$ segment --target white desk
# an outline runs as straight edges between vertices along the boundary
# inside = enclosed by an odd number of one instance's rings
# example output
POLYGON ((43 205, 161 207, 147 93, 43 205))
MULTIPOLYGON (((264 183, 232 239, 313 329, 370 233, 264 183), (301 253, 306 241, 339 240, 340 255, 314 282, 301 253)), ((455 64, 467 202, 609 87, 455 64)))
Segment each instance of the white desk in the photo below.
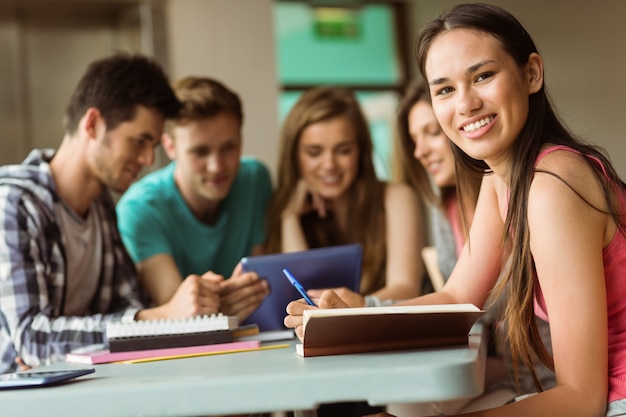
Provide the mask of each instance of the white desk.
MULTIPOLYGON (((372 406, 393 403, 441 401, 473 397, 482 393, 486 355, 486 339, 481 325, 477 324, 471 329, 469 346, 440 349, 303 358, 296 355, 295 347, 129 365, 121 364, 95 365, 96 373, 60 385, 43 388, 0 391, 0 408, 2 416, 61 416, 65 417, 130 416, 189 416, 254 413, 287 410, 314 410, 318 404, 349 401, 368 401, 372 406)), ((71 365, 58 364, 45 369, 67 368, 71 365)))

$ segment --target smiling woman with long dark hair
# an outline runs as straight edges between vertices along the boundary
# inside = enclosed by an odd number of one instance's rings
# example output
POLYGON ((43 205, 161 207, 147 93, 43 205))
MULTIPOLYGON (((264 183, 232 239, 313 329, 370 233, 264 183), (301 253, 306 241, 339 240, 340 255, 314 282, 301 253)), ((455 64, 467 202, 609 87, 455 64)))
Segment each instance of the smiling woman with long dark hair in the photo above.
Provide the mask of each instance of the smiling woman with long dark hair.
MULTIPOLYGON (((482 4, 464 4, 453 8, 425 26, 418 39, 418 65, 429 86, 434 112, 443 130, 453 143, 459 178, 471 175, 482 175, 482 181, 468 241, 449 280, 441 291, 410 300, 408 304, 471 303, 483 308, 492 291, 505 297, 504 319, 508 326, 507 340, 517 365, 532 367, 535 354, 556 373, 556 386, 545 390, 537 380, 538 394, 507 405, 470 414, 474 416, 616 416, 626 414, 626 240, 624 224, 626 219, 626 188, 603 151, 576 138, 557 117, 544 86, 544 64, 530 35, 512 15, 499 7, 482 4), (550 322, 553 355, 545 349, 535 325, 535 314, 550 322)), ((285 322, 301 336, 301 314, 308 306, 292 301, 285 322)), ((344 305, 334 292, 328 291, 321 295, 318 304, 322 309, 344 305)), ((459 193, 472 192, 463 181, 459 181, 459 193)))

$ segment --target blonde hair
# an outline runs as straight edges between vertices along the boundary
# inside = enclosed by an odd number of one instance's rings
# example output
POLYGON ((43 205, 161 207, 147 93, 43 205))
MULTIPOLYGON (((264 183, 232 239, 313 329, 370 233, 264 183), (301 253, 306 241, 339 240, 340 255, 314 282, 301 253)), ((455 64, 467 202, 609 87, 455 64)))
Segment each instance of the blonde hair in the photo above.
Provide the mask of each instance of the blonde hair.
POLYGON ((308 126, 339 117, 346 117, 355 130, 359 152, 358 172, 355 181, 349 189, 350 199, 354 205, 348 220, 347 234, 342 233, 332 215, 322 218, 313 212, 301 217, 301 224, 310 248, 352 243, 360 243, 363 248, 363 258, 361 294, 369 294, 383 287, 385 283, 386 243, 385 239, 386 233, 384 199, 385 184, 376 177, 372 156, 373 146, 367 123, 354 94, 349 89, 337 87, 317 87, 308 90, 303 94, 288 115, 283 125, 280 141, 277 188, 268 211, 266 251, 270 253, 282 251, 281 230, 281 217, 301 177, 297 154, 301 134, 308 126))

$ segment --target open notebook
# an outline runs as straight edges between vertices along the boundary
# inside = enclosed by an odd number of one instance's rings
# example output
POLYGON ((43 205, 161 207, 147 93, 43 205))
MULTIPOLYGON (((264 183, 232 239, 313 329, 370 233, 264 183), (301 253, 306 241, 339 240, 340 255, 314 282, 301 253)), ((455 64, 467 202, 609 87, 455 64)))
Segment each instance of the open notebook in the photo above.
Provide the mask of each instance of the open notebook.
POLYGON ((350 244, 286 253, 246 257, 242 259, 242 266, 244 271, 256 271, 262 279, 267 279, 270 286, 271 292, 256 311, 244 321, 244 324, 256 323, 261 331, 284 329, 283 321, 286 314, 286 307, 289 302, 303 297, 293 287, 282 272, 283 268, 288 268, 299 281, 305 289, 317 289, 345 287, 359 293, 360 286, 362 259, 362 247, 358 244, 350 244))
POLYGON ((467 344, 469 331, 473 324, 485 313, 472 304, 450 304, 448 305, 432 305, 372 307, 311 310, 305 310, 303 315, 304 335, 304 343, 296 345, 296 352, 304 357, 355 353, 374 352, 433 347, 441 347, 467 344))

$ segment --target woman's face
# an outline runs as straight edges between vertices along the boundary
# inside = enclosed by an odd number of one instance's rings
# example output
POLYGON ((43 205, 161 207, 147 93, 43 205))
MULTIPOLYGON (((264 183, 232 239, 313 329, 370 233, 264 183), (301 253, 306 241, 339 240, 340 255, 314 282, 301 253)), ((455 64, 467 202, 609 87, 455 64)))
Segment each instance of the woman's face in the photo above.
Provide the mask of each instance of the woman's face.
POLYGON ((424 167, 432 177, 435 184, 439 187, 447 187, 455 185, 455 172, 454 157, 451 150, 450 141, 441 128, 434 114, 431 104, 425 101, 419 101, 409 110, 408 119, 409 134, 415 145, 414 156, 424 167))
POLYGON ((511 146, 520 133, 528 117, 529 105, 529 94, 538 91, 542 84, 542 71, 541 58, 536 54, 531 54, 526 65, 520 68, 497 39, 490 35, 467 29, 453 29, 437 36, 432 42, 427 54, 425 67, 430 88, 434 112, 447 136, 466 153, 475 159, 483 160, 495 170, 498 165, 507 163, 511 146), (538 75, 541 83, 536 83, 538 75))
POLYGON ((301 176, 307 184, 310 190, 325 199, 332 200, 342 197, 354 182, 358 174, 359 156, 359 148, 355 130, 347 117, 340 116, 329 120, 313 124, 304 129, 300 137, 297 153, 301 176))

